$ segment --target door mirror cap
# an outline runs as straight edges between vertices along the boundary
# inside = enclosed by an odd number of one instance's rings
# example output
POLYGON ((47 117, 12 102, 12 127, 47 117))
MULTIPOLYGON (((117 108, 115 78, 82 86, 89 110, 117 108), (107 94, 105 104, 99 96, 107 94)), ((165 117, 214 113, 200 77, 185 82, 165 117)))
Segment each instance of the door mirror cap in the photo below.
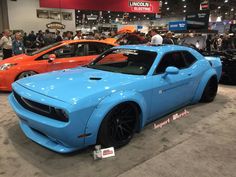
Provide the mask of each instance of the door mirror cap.
POLYGON ((175 75, 179 73, 179 69, 175 67, 169 66, 171 67, 168 67, 166 68, 165 73, 163 77, 164 78, 166 78, 167 75, 175 75))
POLYGON ((167 74, 174 75, 179 73, 179 69, 175 67, 169 66, 171 67, 167 67, 165 73, 167 74))
POLYGON ((54 54, 50 54, 49 57, 48 63, 49 61, 49 63, 53 62, 56 58, 56 55, 54 54))

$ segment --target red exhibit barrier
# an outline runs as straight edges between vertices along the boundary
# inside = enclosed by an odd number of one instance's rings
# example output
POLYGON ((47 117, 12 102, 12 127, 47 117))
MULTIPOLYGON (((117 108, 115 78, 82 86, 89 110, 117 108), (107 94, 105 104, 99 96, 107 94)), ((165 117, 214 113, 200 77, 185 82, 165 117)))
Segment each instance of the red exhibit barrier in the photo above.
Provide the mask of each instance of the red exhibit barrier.
POLYGON ((131 12, 138 13, 159 13, 159 8, 160 6, 159 1, 137 0, 40 0, 40 7, 53 8, 73 9, 84 10, 92 10, 105 11, 126 12, 133 13, 131 12))

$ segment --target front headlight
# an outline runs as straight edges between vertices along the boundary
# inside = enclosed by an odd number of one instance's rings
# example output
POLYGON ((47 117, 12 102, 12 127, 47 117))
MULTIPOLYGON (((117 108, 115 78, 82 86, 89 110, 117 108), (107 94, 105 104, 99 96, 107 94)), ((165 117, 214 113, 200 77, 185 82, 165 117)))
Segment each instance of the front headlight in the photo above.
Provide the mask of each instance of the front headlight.
POLYGON ((3 70, 1 71, 6 70, 7 70, 12 67, 18 64, 4 63, 6 64, 4 64, 0 66, 0 70, 3 70))

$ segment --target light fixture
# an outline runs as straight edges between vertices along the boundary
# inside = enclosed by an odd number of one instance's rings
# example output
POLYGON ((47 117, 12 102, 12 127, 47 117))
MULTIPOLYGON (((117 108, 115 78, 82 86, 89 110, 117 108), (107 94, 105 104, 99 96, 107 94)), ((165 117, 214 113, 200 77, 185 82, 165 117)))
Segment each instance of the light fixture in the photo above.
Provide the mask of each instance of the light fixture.
POLYGON ((221 22, 222 20, 222 16, 218 16, 216 20, 216 22, 221 22))

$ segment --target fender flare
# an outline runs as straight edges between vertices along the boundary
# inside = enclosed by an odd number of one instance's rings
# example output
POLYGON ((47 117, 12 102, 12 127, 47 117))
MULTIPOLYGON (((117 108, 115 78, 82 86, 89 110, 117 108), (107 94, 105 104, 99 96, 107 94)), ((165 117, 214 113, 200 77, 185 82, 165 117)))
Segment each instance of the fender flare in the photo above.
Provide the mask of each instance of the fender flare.
POLYGON ((132 91, 120 91, 122 92, 117 92, 106 97, 98 104, 88 120, 86 126, 85 130, 85 134, 92 134, 86 138, 85 139, 85 144, 86 146, 94 144, 96 144, 97 140, 97 138, 100 126, 103 120, 109 111, 117 105, 126 102, 133 102, 139 106, 140 110, 140 125, 139 129, 142 129, 144 126, 147 118, 148 112, 148 108, 145 100, 143 96, 139 93, 132 91))
POLYGON ((210 78, 215 76, 217 79, 217 74, 215 70, 211 69, 211 70, 206 71, 203 76, 197 88, 193 98, 192 103, 194 104, 199 102, 201 98, 203 93, 208 81, 210 80, 210 78))

